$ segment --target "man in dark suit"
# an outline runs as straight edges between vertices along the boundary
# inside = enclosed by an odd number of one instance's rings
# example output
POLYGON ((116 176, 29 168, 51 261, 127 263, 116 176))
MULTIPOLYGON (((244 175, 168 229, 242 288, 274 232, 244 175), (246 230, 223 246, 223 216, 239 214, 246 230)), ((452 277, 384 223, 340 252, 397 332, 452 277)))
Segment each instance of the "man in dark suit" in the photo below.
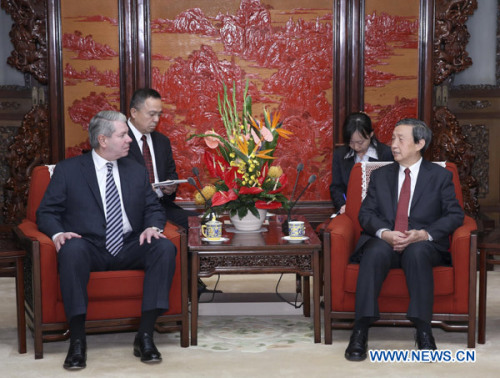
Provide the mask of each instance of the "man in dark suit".
POLYGON ((143 166, 128 158, 122 159, 128 154, 131 141, 126 123, 126 117, 121 113, 110 111, 101 111, 89 123, 89 139, 93 150, 89 153, 59 162, 37 212, 37 223, 40 230, 53 239, 57 252, 62 296, 71 336, 69 350, 63 366, 67 369, 83 369, 86 365, 85 319, 87 311, 87 286, 91 271, 145 269, 143 292, 142 312, 139 330, 134 341, 134 354, 144 362, 161 362, 161 356, 153 342, 153 332, 156 318, 169 308, 169 292, 175 269, 176 248, 161 232, 166 221, 164 212, 149 182, 147 173, 143 166))
MULTIPOLYGON (((128 121, 129 131, 129 135, 132 139, 129 156, 141 164, 147 166, 147 160, 150 160, 150 181, 154 183, 178 178, 169 138, 163 134, 155 131, 162 112, 162 108, 161 95, 155 90, 147 88, 137 90, 133 95, 130 104, 130 117, 128 121), (146 148, 149 155, 145 155, 144 145, 145 141, 147 144, 146 148)), ((161 203, 165 209, 167 219, 188 230, 188 217, 197 215, 197 213, 185 210, 175 203, 177 185, 168 185, 156 190, 161 203)))
POLYGON ((419 349, 437 349, 432 335, 431 322, 433 303, 433 266, 450 263, 449 244, 449 236, 463 223, 464 213, 456 198, 451 172, 440 166, 425 160, 421 157, 431 141, 432 133, 424 122, 414 119, 404 119, 397 123, 393 133, 391 146, 395 162, 380 168, 371 173, 369 189, 359 211, 359 221, 363 231, 351 260, 360 264, 356 293, 355 323, 349 344, 345 352, 346 360, 359 361, 366 359, 368 332, 370 324, 379 319, 378 298, 383 283, 391 267, 404 269, 410 297, 407 318, 413 322, 416 328, 416 340, 419 349))

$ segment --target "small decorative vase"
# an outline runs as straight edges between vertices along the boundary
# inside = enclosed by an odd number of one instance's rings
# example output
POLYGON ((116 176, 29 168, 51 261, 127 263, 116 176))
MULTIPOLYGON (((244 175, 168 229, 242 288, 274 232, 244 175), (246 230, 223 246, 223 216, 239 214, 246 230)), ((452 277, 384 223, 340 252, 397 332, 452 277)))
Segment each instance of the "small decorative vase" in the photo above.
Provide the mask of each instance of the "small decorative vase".
POLYGON ((257 209, 259 213, 260 218, 256 218, 249 210, 246 216, 241 219, 239 217, 237 214, 234 216, 230 216, 231 221, 237 231, 246 231, 248 232, 260 230, 264 221, 266 218, 267 210, 263 209, 257 209))

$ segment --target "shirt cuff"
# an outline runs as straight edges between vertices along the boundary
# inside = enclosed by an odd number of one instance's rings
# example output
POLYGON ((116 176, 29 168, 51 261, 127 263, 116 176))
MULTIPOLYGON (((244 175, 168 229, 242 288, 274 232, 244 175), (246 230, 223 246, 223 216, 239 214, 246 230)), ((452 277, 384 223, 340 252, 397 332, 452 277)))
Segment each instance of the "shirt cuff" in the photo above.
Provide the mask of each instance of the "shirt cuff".
POLYGON ((55 244, 55 240, 59 235, 63 233, 64 232, 60 232, 58 233, 57 233, 52 236, 52 240, 55 244))
POLYGON ((376 233, 375 236, 381 239, 382 239, 382 233, 385 231, 391 231, 387 228, 381 228, 383 229, 379 229, 376 233))

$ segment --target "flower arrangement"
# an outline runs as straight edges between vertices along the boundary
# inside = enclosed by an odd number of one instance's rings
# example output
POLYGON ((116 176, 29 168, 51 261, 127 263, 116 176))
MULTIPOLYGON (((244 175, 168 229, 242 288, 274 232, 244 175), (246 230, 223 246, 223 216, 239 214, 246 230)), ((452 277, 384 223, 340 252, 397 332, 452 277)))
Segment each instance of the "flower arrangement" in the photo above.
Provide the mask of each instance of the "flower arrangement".
POLYGON ((243 107, 241 119, 238 115, 236 97, 236 89, 233 81, 232 101, 229 100, 227 88, 223 83, 224 92, 222 100, 218 94, 218 107, 226 132, 225 138, 212 130, 207 131, 203 134, 192 135, 189 139, 199 137, 203 138, 209 149, 205 151, 204 162, 210 174, 216 180, 211 184, 206 186, 195 195, 195 203, 205 205, 206 215, 213 210, 217 213, 229 212, 230 216, 238 215, 241 220, 249 212, 259 218, 259 213, 257 209, 275 209, 283 207, 286 211, 289 206, 289 201, 282 193, 287 183, 287 178, 280 166, 273 166, 274 154, 280 136, 287 139, 292 133, 282 128, 282 122, 279 122, 279 113, 272 115, 264 108, 263 119, 259 121, 251 115, 252 102, 251 97, 247 96, 248 88, 247 81, 243 96, 243 107))

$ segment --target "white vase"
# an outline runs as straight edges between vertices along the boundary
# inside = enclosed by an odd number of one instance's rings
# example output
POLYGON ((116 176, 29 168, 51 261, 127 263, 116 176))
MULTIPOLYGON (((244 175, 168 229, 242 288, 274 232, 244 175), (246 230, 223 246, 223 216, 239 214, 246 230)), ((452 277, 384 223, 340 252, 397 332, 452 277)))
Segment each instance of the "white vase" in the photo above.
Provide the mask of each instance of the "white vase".
POLYGON ((267 210, 263 209, 257 209, 259 213, 260 218, 258 218, 248 211, 246 216, 241 219, 239 217, 237 214, 234 216, 230 216, 231 221, 235 228, 239 231, 247 231, 247 232, 260 230, 264 221, 266 218, 267 210))

